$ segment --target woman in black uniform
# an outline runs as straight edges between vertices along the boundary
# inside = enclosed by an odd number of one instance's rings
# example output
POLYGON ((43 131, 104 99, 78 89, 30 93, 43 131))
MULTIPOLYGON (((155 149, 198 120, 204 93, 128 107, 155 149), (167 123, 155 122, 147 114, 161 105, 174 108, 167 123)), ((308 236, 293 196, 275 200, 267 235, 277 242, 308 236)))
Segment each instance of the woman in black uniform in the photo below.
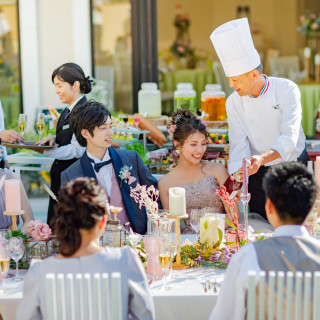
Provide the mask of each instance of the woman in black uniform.
MULTIPOLYGON (((59 97, 62 103, 68 105, 62 112, 59 118, 56 129, 56 136, 50 135, 44 138, 40 141, 40 145, 45 144, 53 145, 54 143, 58 144, 58 147, 44 151, 44 155, 55 158, 50 171, 51 181, 51 189, 57 197, 60 189, 60 178, 61 172, 65 170, 79 158, 80 158, 85 150, 85 148, 80 146, 75 137, 69 125, 70 114, 73 109, 86 103, 88 99, 83 95, 91 91, 91 82, 93 81, 86 77, 81 67, 74 63, 66 63, 55 69, 52 75, 52 81, 54 84, 56 89, 56 93, 59 97)), ((47 221, 49 225, 53 216, 55 202, 50 196, 47 221)))

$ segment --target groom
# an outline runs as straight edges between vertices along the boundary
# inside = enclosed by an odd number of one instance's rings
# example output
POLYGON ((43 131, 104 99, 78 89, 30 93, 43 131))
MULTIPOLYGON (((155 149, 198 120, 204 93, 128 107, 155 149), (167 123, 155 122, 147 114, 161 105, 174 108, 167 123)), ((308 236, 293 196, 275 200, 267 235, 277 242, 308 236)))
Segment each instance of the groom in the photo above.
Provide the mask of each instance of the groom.
POLYGON ((111 116, 110 112, 101 104, 95 101, 91 101, 86 104, 74 110, 71 116, 70 123, 72 130, 81 146, 86 146, 86 151, 82 157, 61 174, 61 184, 63 185, 76 178, 85 176, 95 178, 100 185, 103 186, 108 196, 110 205, 122 207, 122 211, 117 216, 123 226, 128 222, 135 233, 145 234, 147 230, 147 219, 146 212, 144 207, 140 208, 133 198, 130 197, 130 187, 134 188, 137 183, 148 186, 153 185, 157 188, 157 180, 152 176, 139 155, 136 151, 121 150, 117 150, 110 148, 113 134, 111 116))

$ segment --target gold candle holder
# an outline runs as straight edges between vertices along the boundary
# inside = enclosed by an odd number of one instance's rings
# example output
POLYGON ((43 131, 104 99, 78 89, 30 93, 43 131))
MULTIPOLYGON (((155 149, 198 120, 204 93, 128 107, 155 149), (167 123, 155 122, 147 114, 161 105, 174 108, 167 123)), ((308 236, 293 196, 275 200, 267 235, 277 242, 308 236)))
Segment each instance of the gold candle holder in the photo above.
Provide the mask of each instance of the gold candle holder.
POLYGON ((188 218, 188 214, 186 214, 182 216, 174 216, 168 215, 168 218, 173 219, 175 219, 175 226, 176 224, 175 231, 175 240, 178 247, 179 248, 176 257, 176 262, 172 264, 172 268, 175 269, 187 269, 191 267, 183 263, 181 263, 181 239, 180 224, 180 220, 188 218))
POLYGON ((16 212, 12 212, 4 211, 3 213, 4 215, 11 216, 12 218, 12 230, 17 230, 17 218, 18 214, 19 216, 23 214, 24 214, 24 210, 21 210, 16 212))

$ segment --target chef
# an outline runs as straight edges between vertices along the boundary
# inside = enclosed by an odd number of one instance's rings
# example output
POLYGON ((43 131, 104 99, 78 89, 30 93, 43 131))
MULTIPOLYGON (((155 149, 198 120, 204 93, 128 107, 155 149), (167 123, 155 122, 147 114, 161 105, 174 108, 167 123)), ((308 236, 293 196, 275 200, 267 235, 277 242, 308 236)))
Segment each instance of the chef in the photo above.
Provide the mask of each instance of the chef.
POLYGON ((291 81, 283 78, 268 77, 262 73, 262 66, 259 54, 255 48, 252 39, 247 18, 243 18, 228 22, 215 29, 210 37, 222 65, 230 86, 235 90, 227 99, 226 106, 228 120, 230 148, 229 157, 229 173, 231 174, 239 170, 243 156, 250 160, 250 164, 248 168, 249 182, 249 190, 251 194, 250 211, 255 212, 266 218, 265 207, 265 196, 262 186, 262 179, 270 166, 287 161, 300 161, 305 163, 310 159, 305 149, 305 136, 301 126, 302 112, 300 100, 300 93, 297 85, 291 81))

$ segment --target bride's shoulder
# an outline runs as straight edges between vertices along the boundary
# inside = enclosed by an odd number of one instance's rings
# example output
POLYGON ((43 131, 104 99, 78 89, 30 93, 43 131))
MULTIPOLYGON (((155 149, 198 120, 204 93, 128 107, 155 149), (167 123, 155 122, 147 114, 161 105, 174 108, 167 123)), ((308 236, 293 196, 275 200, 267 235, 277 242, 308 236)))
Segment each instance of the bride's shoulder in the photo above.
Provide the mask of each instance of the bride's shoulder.
POLYGON ((159 188, 167 188, 171 186, 174 183, 176 174, 175 175, 174 169, 159 179, 158 184, 159 188))
POLYGON ((206 161, 205 166, 205 172, 208 176, 212 176, 218 180, 220 182, 224 182, 228 175, 227 169, 221 164, 216 163, 212 162, 206 161))

